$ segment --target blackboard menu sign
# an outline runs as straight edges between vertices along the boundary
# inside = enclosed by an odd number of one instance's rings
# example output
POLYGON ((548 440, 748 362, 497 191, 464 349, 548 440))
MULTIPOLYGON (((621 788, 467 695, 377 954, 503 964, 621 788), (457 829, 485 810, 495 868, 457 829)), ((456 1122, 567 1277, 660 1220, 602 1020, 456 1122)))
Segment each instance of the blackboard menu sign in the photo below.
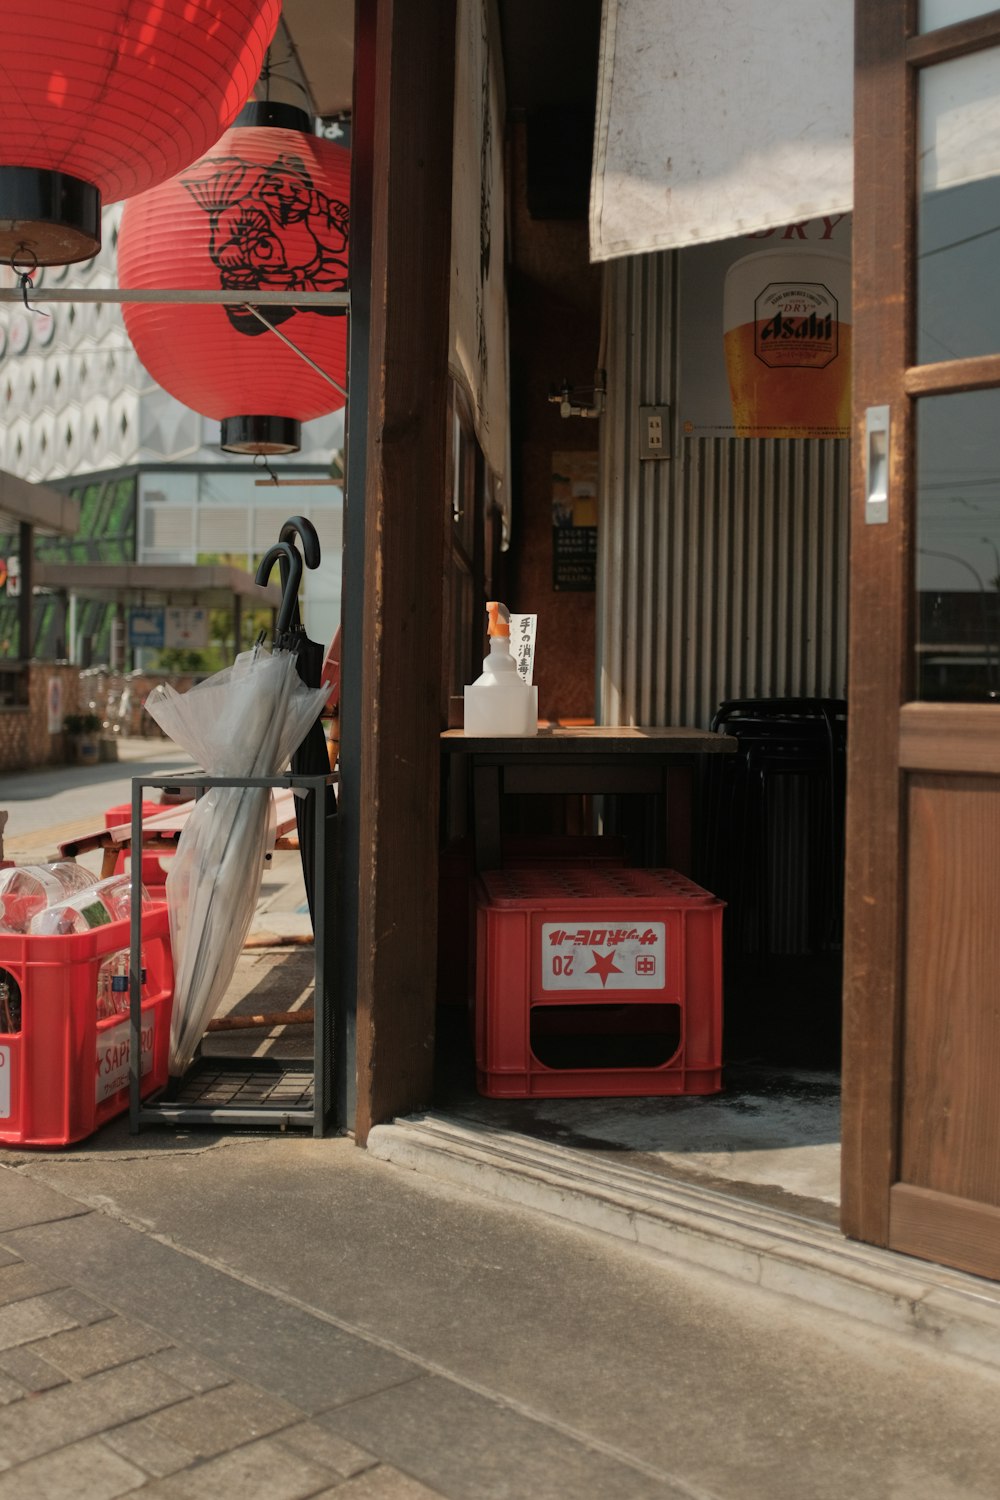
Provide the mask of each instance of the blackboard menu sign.
POLYGON ((552 488, 553 528, 553 588, 557 591, 594 591, 596 586, 597 530, 597 452, 590 451, 578 453, 557 453, 553 455, 552 488))

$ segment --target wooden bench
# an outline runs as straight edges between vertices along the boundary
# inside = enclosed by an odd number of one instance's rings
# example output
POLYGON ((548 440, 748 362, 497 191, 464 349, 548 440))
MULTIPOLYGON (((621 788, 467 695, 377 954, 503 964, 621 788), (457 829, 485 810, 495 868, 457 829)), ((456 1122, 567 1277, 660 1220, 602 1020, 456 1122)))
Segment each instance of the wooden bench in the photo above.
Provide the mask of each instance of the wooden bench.
MULTIPOLYGON (((80 854, 97 849, 103 850, 101 878, 114 874, 120 855, 131 850, 132 834, 131 821, 109 827, 102 827, 78 835, 57 845, 61 858, 74 859, 80 854)), ((142 821, 142 847, 144 852, 174 851, 194 804, 194 799, 163 807, 145 816, 142 821)), ((298 849, 296 829, 295 796, 291 789, 283 788, 272 792, 276 833, 275 848, 298 849)))

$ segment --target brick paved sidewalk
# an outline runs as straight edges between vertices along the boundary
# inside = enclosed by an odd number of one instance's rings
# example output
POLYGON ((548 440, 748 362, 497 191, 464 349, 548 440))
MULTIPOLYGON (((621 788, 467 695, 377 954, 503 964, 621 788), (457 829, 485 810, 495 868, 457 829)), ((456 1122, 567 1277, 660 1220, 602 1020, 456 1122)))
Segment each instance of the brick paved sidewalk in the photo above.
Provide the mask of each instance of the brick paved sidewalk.
POLYGON ((4 1306, 0 1346, 0 1498, 26 1500, 33 1496, 114 1497, 136 1492, 182 1500, 225 1500, 227 1496, 307 1497, 335 1493, 347 1500, 415 1500, 433 1493, 308 1419, 304 1412, 230 1376, 210 1361, 185 1351, 148 1326, 116 1314, 111 1308, 68 1287, 7 1251, 0 1251, 0 1305, 4 1306))
MULTIPOLYGON (((81 1240, 96 1251, 128 1233, 16 1172, 0 1171, 0 1500, 108 1500, 138 1492, 162 1500, 304 1500, 336 1494, 339 1500, 432 1500, 436 1493, 327 1428, 310 1410, 234 1374, 233 1362, 247 1363, 240 1336, 253 1333, 254 1316, 268 1311, 248 1287, 243 1298, 221 1297, 216 1275, 189 1262, 174 1269, 189 1272, 187 1288, 175 1283, 179 1296, 191 1291, 194 1316, 217 1321, 223 1311, 242 1325, 223 1363, 181 1345, 156 1326, 76 1288, 54 1263, 39 1264, 12 1246, 32 1237, 51 1248, 81 1240)), ((119 1294, 125 1303, 141 1301, 143 1277, 165 1272, 176 1253, 156 1245, 155 1268, 145 1256, 137 1279, 123 1275, 119 1294)), ((150 1299, 162 1315, 174 1301, 166 1287, 150 1299)), ((277 1333, 264 1322, 259 1331, 266 1341, 277 1333)), ((300 1356, 307 1363, 311 1352, 303 1339, 300 1356)), ((123 1262, 109 1253, 109 1265, 123 1262)))

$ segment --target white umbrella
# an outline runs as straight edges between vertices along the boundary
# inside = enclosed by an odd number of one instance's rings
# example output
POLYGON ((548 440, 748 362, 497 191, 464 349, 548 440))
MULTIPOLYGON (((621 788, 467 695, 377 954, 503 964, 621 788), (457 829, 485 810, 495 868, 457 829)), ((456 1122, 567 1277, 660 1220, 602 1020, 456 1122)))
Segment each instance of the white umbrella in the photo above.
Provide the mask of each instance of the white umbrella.
MULTIPOLYGON (((270 790, 263 788, 217 787, 208 789, 193 808, 182 831, 166 883, 175 976, 169 1069, 174 1077, 186 1071, 209 1022, 229 986, 255 910, 269 838, 270 790)), ((237 657, 235 664, 182 694, 167 685, 157 685, 145 705, 160 727, 211 776, 269 777, 281 773, 325 703, 328 690, 306 688, 298 675, 294 653, 282 650, 271 653, 260 646, 237 657)))

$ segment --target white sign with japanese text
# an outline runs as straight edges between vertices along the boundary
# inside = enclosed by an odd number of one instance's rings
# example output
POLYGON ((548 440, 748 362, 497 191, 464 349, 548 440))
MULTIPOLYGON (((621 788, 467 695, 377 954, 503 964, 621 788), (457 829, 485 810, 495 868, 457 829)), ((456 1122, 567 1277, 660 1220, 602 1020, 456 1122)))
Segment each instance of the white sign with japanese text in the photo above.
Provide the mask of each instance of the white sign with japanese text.
POLYGON ((661 922, 632 922, 616 920, 599 926, 542 923, 541 981, 543 990, 663 990, 666 979, 666 953, 665 924, 661 922))
POLYGON ((10 1083, 11 1067, 11 1049, 7 1046, 2 1046, 0 1050, 0 1119, 9 1119, 11 1111, 11 1087, 10 1083))
POLYGON ((537 619, 537 614, 510 614, 510 649, 516 663, 518 672, 525 683, 530 686, 533 681, 533 668, 537 619))

